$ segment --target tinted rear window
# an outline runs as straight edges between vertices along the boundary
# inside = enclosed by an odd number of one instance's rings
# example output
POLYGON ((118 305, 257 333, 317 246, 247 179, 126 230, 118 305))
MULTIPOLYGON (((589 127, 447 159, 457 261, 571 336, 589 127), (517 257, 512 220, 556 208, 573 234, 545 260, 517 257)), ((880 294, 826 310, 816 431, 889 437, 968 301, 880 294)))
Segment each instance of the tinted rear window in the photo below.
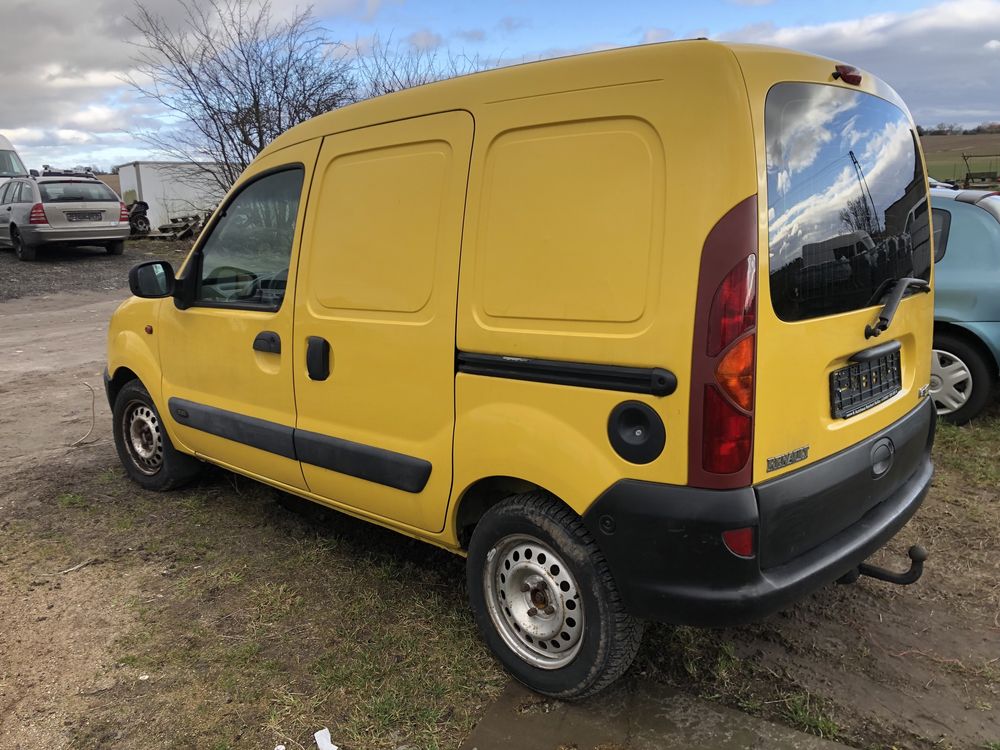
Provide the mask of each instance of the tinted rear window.
POLYGON ((800 83, 781 83, 769 90, 765 112, 767 157, 769 262, 772 304, 782 320, 795 321, 850 311, 877 304, 894 279, 907 276, 928 280, 931 260, 923 168, 908 117, 896 106, 880 98, 834 86, 800 83))
POLYGON ((118 198, 112 190, 102 183, 98 182, 68 181, 39 182, 38 184, 43 203, 72 202, 118 202, 118 198))

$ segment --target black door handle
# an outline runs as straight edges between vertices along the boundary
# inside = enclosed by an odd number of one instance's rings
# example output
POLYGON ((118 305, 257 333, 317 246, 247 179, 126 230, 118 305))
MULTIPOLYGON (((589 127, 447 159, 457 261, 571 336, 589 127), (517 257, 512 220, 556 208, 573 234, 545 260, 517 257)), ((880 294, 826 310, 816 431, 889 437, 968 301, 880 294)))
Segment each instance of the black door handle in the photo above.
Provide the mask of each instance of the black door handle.
POLYGON ((270 331, 263 331, 256 336, 253 343, 253 349, 257 351, 277 354, 281 352, 281 344, 280 337, 277 333, 270 331))
POLYGON ((329 342, 320 337, 310 336, 307 340, 306 362, 307 370, 310 379, 317 381, 322 381, 327 379, 329 375, 329 362, 330 346, 329 342))

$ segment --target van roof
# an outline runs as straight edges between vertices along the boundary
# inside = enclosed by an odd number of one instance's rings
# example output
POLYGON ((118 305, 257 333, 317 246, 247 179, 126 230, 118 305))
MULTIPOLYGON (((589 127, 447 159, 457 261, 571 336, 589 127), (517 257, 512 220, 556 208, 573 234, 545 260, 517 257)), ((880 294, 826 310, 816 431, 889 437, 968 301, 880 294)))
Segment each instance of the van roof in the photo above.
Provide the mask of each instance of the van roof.
POLYGON ((263 155, 306 140, 370 125, 422 115, 561 92, 599 87, 631 80, 635 82, 657 80, 654 71, 665 65, 683 65, 696 52, 712 56, 720 63, 733 63, 737 55, 759 51, 779 52, 791 58, 798 57, 815 61, 818 56, 756 45, 718 43, 704 38, 633 46, 518 64, 446 79, 367 100, 317 116, 290 129, 278 137, 262 151, 263 155))
POLYGON ((0 133, 0 150, 14 150, 12 143, 4 136, 0 133))

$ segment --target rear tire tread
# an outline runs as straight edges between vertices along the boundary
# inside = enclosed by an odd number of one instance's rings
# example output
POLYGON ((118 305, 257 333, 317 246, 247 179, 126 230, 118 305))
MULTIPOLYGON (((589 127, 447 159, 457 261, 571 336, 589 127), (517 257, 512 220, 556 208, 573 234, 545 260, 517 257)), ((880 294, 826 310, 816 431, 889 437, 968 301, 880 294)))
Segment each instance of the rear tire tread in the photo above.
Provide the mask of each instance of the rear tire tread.
POLYGON ((515 514, 544 529, 545 521, 553 523, 568 533, 585 553, 594 569, 598 585, 605 591, 611 623, 607 639, 611 645, 603 664, 596 665, 596 678, 586 686, 573 686, 561 691, 545 691, 548 696, 568 700, 582 700, 602 691, 624 674, 632 664, 640 648, 646 624, 626 612, 612 574, 600 549, 578 515, 554 497, 541 492, 530 492, 509 497, 487 511, 487 515, 515 514))

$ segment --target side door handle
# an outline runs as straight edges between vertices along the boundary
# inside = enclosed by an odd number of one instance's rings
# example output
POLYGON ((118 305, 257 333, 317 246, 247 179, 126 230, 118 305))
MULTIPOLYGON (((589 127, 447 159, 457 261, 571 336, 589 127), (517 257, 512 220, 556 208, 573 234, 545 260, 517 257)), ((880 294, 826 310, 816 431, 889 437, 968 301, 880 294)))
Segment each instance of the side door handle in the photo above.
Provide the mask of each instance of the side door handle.
POLYGON ((281 350, 281 344, 280 337, 277 333, 270 331, 264 331, 256 335, 253 344, 253 349, 260 352, 280 354, 281 350))
POLYGON ((330 346, 329 342, 321 337, 309 336, 307 340, 306 362, 307 370, 310 379, 317 381, 323 381, 327 379, 329 375, 329 362, 330 346))

